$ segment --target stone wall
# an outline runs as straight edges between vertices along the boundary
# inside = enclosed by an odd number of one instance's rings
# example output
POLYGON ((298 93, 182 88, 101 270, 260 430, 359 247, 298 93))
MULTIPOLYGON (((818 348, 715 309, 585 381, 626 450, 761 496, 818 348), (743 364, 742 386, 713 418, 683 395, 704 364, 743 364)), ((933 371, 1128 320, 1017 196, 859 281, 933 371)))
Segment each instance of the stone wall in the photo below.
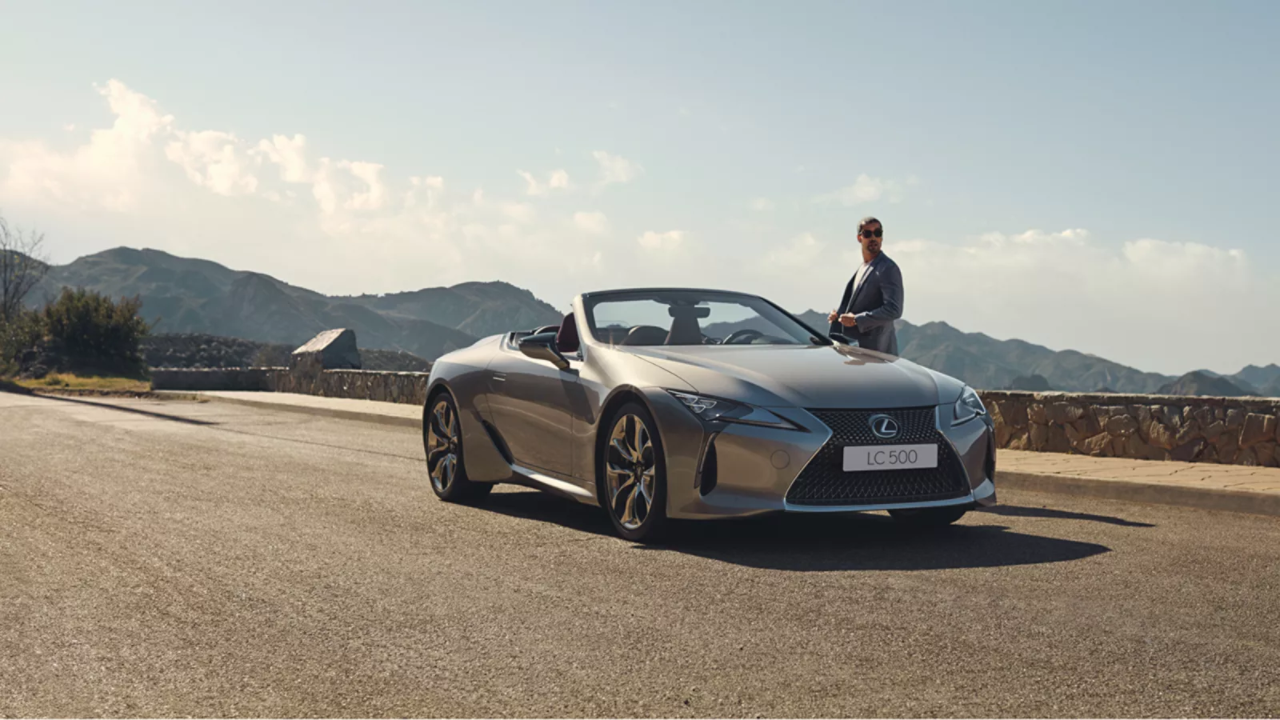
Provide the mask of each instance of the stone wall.
POLYGON ((150 368, 152 390, 182 390, 203 391, 226 390, 269 390, 271 376, 287 369, 279 368, 150 368))
POLYGON ((316 374, 283 371, 272 374, 269 389, 278 392, 299 393, 331 397, 360 399, 422 405, 426 400, 428 373, 408 372, 391 372, 356 370, 323 370, 316 374))
MULTIPOLYGON (((1141 459, 1271 466, 1280 466, 1280 399, 1187 397, 1177 396, 986 391, 981 394, 995 424, 997 446, 1002 448, 1141 459)), ((429 373, 367 371, 347 368, 360 365, 355 336, 350 329, 327 330, 291 354, 289 368, 191 369, 151 369, 154 390, 261 390, 423 405, 429 373)))
POLYGON ((429 372, 392 372, 359 370, 360 358, 354 332, 348 329, 326 330, 290 354, 290 367, 199 369, 171 368, 151 368, 152 386, 154 390, 249 390, 297 393, 339 398, 358 399, 424 405, 429 372))
POLYGON ((1280 399, 1188 397, 1180 396, 1048 393, 989 391, 980 393, 995 423, 998 448, 1082 454, 1109 457, 1268 466, 1280 466, 1280 399))
POLYGON ((194 391, 239 390, 298 393, 330 397, 360 399, 421 405, 425 403, 428 373, 351 370, 327 370, 302 363, 296 368, 231 368, 217 369, 151 368, 152 388, 156 390, 190 390, 194 391))

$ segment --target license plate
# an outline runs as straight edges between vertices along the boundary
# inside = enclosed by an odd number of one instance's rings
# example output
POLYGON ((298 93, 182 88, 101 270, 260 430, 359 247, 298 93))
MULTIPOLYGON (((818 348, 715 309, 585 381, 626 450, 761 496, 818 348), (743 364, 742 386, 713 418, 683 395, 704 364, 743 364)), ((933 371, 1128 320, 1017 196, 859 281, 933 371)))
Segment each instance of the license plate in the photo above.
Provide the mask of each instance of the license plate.
POLYGON ((858 446, 846 446, 843 451, 843 470, 849 472, 877 470, 935 468, 938 464, 938 449, 936 444, 917 444, 911 445, 858 446))

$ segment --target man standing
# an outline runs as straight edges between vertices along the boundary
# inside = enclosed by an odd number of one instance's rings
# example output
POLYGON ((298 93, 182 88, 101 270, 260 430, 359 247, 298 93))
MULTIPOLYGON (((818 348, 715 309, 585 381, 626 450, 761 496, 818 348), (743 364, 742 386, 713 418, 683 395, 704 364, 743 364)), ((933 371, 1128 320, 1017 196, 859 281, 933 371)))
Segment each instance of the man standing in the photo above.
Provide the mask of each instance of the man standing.
POLYGON ((866 217, 859 222, 859 241, 862 247, 863 263, 846 287, 839 308, 828 315, 831 333, 840 333, 852 340, 858 341, 859 346, 894 355, 899 354, 894 321, 901 317, 904 291, 900 270, 894 261, 881 252, 883 230, 881 222, 873 217, 866 217))

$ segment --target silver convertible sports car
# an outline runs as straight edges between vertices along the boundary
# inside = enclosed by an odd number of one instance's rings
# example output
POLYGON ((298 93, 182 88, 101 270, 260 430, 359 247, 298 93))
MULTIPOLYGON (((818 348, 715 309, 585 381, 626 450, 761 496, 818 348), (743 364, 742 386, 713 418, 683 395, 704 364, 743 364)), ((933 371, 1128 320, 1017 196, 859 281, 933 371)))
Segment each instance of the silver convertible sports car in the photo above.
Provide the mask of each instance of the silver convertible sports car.
POLYGON ((725 291, 689 289, 633 289, 580 294, 560 325, 492 336, 441 357, 431 369, 423 428, 428 473, 435 493, 446 501, 480 500, 498 483, 520 483, 605 509, 619 534, 634 541, 652 539, 668 518, 699 519, 738 517, 783 511, 797 513, 885 510, 902 523, 948 525, 976 506, 995 504, 993 426, 978 395, 959 381, 897 357, 855 347, 838 335, 827 337, 762 297, 725 291))

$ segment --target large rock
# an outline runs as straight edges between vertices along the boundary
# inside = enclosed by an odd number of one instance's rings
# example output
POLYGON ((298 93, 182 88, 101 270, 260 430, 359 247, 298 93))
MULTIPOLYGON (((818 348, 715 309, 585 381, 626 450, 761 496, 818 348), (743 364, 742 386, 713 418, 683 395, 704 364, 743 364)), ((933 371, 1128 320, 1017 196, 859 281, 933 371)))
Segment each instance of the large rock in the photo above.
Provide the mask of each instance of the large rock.
POLYGON ((1217 442, 1218 438, 1226 432, 1227 428, 1223 421, 1215 421, 1205 427, 1203 434, 1205 438, 1211 442, 1217 442))
POLYGON ((1240 441, 1241 447, 1247 448, 1257 443, 1268 439, 1273 435, 1276 419, 1270 416, 1254 413, 1250 413, 1244 418, 1240 441))
POLYGON ((1039 403, 1032 403, 1028 410, 1028 417, 1030 422, 1034 424, 1044 424, 1048 422, 1044 405, 1039 403))
POLYGON ((1126 437, 1134 432, 1138 429, 1138 422, 1132 416, 1125 414, 1115 414, 1110 417, 1106 424, 1107 431, 1113 435, 1121 437, 1126 437))
POLYGON ((293 351, 291 358, 291 367, 296 367, 307 359, 318 359, 320 367, 324 369, 361 369, 361 361, 354 331, 350 329, 334 329, 321 332, 305 344, 293 351))
POLYGON ((1184 423, 1177 433, 1174 442, 1175 446, 1181 446, 1194 439, 1202 436, 1201 430, 1197 421, 1193 420, 1184 420, 1184 423))
POLYGON ((1277 458, 1277 450, 1280 446, 1276 442, 1268 441, 1256 445, 1252 448, 1258 460, 1259 464, 1268 467, 1276 467, 1280 462, 1280 458, 1277 458))
POLYGON ((1081 407, 1064 402, 1058 402, 1050 405, 1046 408, 1046 418, 1049 423, 1058 424, 1066 424, 1074 422, 1084 416, 1084 411, 1081 407))
POLYGON ((1204 438, 1197 438, 1179 446, 1173 449, 1170 454, 1171 459, 1176 461, 1189 462, 1193 461, 1206 444, 1204 438))
POLYGON ((1162 424, 1157 419, 1152 418, 1149 422, 1146 434, 1151 445, 1167 450, 1171 450, 1175 445, 1175 441, 1176 435, 1171 429, 1162 424))
POLYGON ((1044 449, 1048 439, 1049 433, 1048 425, 1038 424, 1032 424, 1030 428, 1030 449, 1039 451, 1044 449))
POLYGON ((1233 464, 1249 466, 1255 466, 1259 464, 1256 456, 1252 448, 1246 448, 1239 451, 1234 458, 1233 464))
POLYGON ((1100 456, 1110 447, 1111 438, 1109 434, 1102 432, 1092 437, 1085 439, 1082 444, 1081 450, 1089 455, 1100 456))

